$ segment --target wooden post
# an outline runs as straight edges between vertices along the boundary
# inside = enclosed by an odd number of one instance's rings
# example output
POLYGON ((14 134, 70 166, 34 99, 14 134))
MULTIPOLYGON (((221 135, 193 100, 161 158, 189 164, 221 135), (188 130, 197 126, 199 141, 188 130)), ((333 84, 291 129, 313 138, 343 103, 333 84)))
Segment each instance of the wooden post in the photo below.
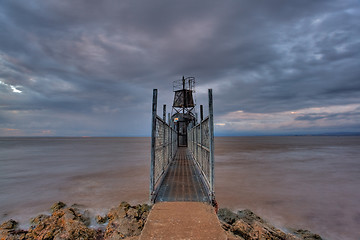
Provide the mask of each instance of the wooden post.
POLYGON ((200 105, 200 122, 204 121, 203 120, 203 105, 200 105))
POLYGON ((156 137, 156 124, 157 104, 157 89, 153 89, 153 93, 152 112, 152 123, 151 142, 151 157, 150 176, 150 202, 152 202, 155 200, 153 199, 155 180, 155 157, 156 137))
POLYGON ((210 188, 212 201, 213 201, 215 197, 214 194, 214 129, 213 110, 213 102, 212 89, 208 89, 209 109, 209 135, 210 139, 209 140, 210 160, 210 188))

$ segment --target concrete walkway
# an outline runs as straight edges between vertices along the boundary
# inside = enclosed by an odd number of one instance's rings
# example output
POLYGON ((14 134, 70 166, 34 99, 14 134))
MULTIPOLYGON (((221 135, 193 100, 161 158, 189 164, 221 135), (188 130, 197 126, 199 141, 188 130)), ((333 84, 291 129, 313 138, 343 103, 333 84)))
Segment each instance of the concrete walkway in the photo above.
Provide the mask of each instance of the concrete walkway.
POLYGON ((212 239, 216 240, 227 239, 225 232, 222 228, 213 207, 206 203, 196 202, 158 202, 153 207, 149 215, 146 223, 140 237, 140 240, 157 239, 157 240, 168 239, 180 240, 191 239, 204 239, 208 240, 212 239))

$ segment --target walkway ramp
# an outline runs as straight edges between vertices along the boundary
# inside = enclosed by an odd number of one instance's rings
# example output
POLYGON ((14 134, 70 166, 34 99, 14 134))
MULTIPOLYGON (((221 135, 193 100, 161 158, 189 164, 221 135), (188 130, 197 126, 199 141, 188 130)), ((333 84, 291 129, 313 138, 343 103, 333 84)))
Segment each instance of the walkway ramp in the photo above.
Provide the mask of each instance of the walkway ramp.
POLYGON ((195 164, 187 147, 179 147, 177 151, 174 159, 169 166, 168 170, 160 187, 158 193, 156 197, 155 202, 163 202, 186 201, 210 202, 207 192, 201 179, 201 175, 198 168, 195 164))
POLYGON ((200 240, 204 239, 209 240, 213 239, 218 240, 227 239, 225 232, 222 228, 213 207, 208 204, 200 202, 158 202, 153 207, 149 215, 146 223, 140 237, 140 240, 156 239, 159 240, 169 240, 173 239, 176 240, 195 239, 200 240))

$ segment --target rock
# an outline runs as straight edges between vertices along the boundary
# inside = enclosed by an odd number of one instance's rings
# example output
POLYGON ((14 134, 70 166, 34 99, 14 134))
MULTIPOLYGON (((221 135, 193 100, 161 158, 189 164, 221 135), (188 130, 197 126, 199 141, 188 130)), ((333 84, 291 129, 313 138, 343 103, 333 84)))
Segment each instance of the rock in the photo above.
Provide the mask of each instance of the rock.
POLYGON ((223 228, 228 231, 229 239, 238 239, 255 240, 259 239, 288 240, 299 240, 299 238, 291 234, 287 234, 280 230, 269 224, 254 213, 248 209, 240 211, 236 214, 227 209, 220 209, 218 212, 218 216, 222 223, 223 228))
POLYGON ((125 218, 126 216, 126 212, 125 208, 121 207, 121 204, 120 206, 116 208, 112 208, 107 215, 108 219, 111 220, 117 219, 120 218, 125 218))
MULTIPOLYGON (((90 215, 88 211, 79 209, 78 206, 66 207, 65 203, 59 202, 52 206, 52 215, 47 215, 41 214, 31 220, 32 226, 27 230, 21 230, 17 229, 18 222, 12 220, 6 221, 0 225, 0 239, 13 240, 30 240, 45 239, 49 240, 72 239, 103 239, 112 240, 119 239, 136 240, 141 233, 152 206, 145 204, 133 206, 126 202, 122 202, 119 206, 110 210, 106 216, 96 216, 96 220, 100 225, 108 221, 108 224, 96 230, 88 227, 90 223, 90 215), (100 230, 106 228, 106 230, 100 230)), ((219 209, 218 216, 226 233, 229 240, 250 240, 261 239, 284 240, 322 240, 320 236, 307 230, 293 230, 293 234, 286 233, 276 228, 262 219, 250 210, 243 210, 235 213, 227 209, 219 209)))
POLYGON ((120 203, 119 207, 122 208, 127 209, 131 207, 132 206, 128 203, 124 201, 120 203))
POLYGON ((244 209, 246 210, 239 211, 237 212, 237 216, 241 219, 242 219, 247 222, 250 223, 255 222, 253 221, 258 221, 262 223, 264 223, 266 222, 250 210, 248 209, 244 209))
POLYGON ((17 226, 18 224, 19 223, 12 219, 9 220, 4 222, 0 225, 0 229, 4 230, 8 230, 15 229, 17 226))
POLYGON ((91 220, 90 213, 88 210, 84 210, 82 209, 86 206, 78 204, 74 204, 68 209, 72 211, 74 215, 75 215, 87 226, 89 226, 91 224, 91 220))
POLYGON ((94 230, 88 227, 90 223, 90 215, 88 211, 80 210, 77 206, 67 207, 65 203, 57 202, 51 206, 52 214, 48 215, 41 214, 30 220, 32 225, 28 231, 20 230, 16 230, 17 222, 13 220, 10 220, 0 225, 0 239, 13 240, 22 240, 28 239, 30 240, 41 239, 55 240, 66 239, 133 239, 134 240, 138 238, 145 223, 151 207, 146 204, 132 206, 126 202, 123 202, 116 208, 111 209, 107 215, 103 217, 99 216, 96 217, 97 222, 105 223, 108 219, 109 222, 104 233, 101 229, 94 230))
POLYGON ((55 203, 51 206, 51 211, 53 212, 63 208, 67 205, 66 204, 60 201, 55 203))
POLYGON ((98 215, 95 217, 96 222, 99 224, 103 224, 107 222, 108 220, 108 216, 103 216, 105 217, 98 215))
POLYGON ((302 239, 307 240, 322 240, 321 236, 318 235, 313 233, 308 230, 298 229, 299 230, 295 230, 294 233, 302 238, 302 239))
POLYGON ((219 209, 217 214, 219 219, 229 224, 233 224, 235 221, 239 219, 239 216, 238 218, 237 214, 226 208, 223 208, 219 209))
POLYGON ((227 240, 245 240, 245 239, 239 236, 234 234, 230 231, 226 231, 227 240))
POLYGON ((133 206, 125 202, 123 202, 116 208, 111 209, 107 216, 109 220, 106 230, 104 235, 105 239, 121 239, 140 235, 142 229, 146 221, 148 214, 150 210, 150 206, 146 204, 141 205, 133 206))
POLYGON ((285 239, 291 240, 290 239, 296 240, 299 239, 294 236, 289 235, 277 229, 270 225, 261 223, 259 222, 255 222, 252 224, 250 224, 242 219, 238 219, 231 228, 231 232, 248 240, 249 239, 253 240, 258 239, 272 239, 276 240, 285 239))
POLYGON ((24 240, 27 238, 25 238, 27 231, 17 229, 18 224, 14 219, 13 221, 12 219, 5 222, 0 225, 0 239, 3 240, 3 239, 10 240, 24 240))
POLYGON ((80 209, 84 209, 86 206, 87 205, 80 204, 74 203, 76 204, 72 204, 71 207, 72 208, 80 209))
POLYGON ((57 204, 51 209, 55 209, 54 210, 51 216, 37 218, 37 225, 29 229, 29 231, 26 235, 26 239, 55 239, 53 240, 62 239, 96 239, 98 233, 93 229, 88 228, 87 225, 88 217, 81 214, 79 210, 74 208, 64 208, 64 204, 57 204))
POLYGON ((141 215, 146 212, 149 212, 151 210, 151 206, 147 204, 138 204, 137 206, 136 204, 136 209, 137 209, 140 215, 141 215))
POLYGON ((12 231, 4 231, 0 230, 0 239, 3 240, 27 240, 26 236, 27 232, 27 231, 22 230, 12 231))
POLYGON ((38 225, 40 222, 46 220, 44 219, 51 217, 48 215, 41 214, 35 217, 36 218, 31 218, 30 220, 30 224, 34 226, 38 225))
POLYGON ((91 224, 91 220, 90 213, 88 210, 84 210, 86 211, 83 211, 80 217, 82 222, 87 226, 89 226, 91 224))

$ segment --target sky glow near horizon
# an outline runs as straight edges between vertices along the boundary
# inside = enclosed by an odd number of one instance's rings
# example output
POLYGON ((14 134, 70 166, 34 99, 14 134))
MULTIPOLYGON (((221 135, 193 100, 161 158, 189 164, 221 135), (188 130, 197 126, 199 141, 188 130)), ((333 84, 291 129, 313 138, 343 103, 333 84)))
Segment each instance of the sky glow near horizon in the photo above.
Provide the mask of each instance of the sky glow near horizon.
POLYGON ((316 129, 322 128, 323 129, 327 129, 325 133, 330 133, 341 132, 335 127, 347 124, 356 126, 360 119, 360 104, 350 104, 348 105, 323 107, 299 109, 295 111, 291 111, 272 113, 245 113, 242 111, 231 112, 221 117, 219 121, 224 120, 220 123, 216 123, 215 127, 219 128, 219 132, 223 132, 227 135, 231 135, 231 131, 242 132, 250 132, 257 133, 265 131, 272 130, 274 135, 282 130, 293 131, 291 132, 300 134, 316 133, 316 129))
POLYGON ((180 1, 173 2, 155 1, 118 2, 114 1, 33 1, 5 0, 0 7, 1 30, 0 35, 0 136, 150 136, 152 88, 159 89, 158 110, 165 103, 169 111, 173 99, 172 82, 179 79, 184 75, 196 77, 196 103, 207 106, 207 89, 213 87, 216 135, 303 134, 334 132, 360 132, 360 4, 357 0, 281 1, 180 1))

